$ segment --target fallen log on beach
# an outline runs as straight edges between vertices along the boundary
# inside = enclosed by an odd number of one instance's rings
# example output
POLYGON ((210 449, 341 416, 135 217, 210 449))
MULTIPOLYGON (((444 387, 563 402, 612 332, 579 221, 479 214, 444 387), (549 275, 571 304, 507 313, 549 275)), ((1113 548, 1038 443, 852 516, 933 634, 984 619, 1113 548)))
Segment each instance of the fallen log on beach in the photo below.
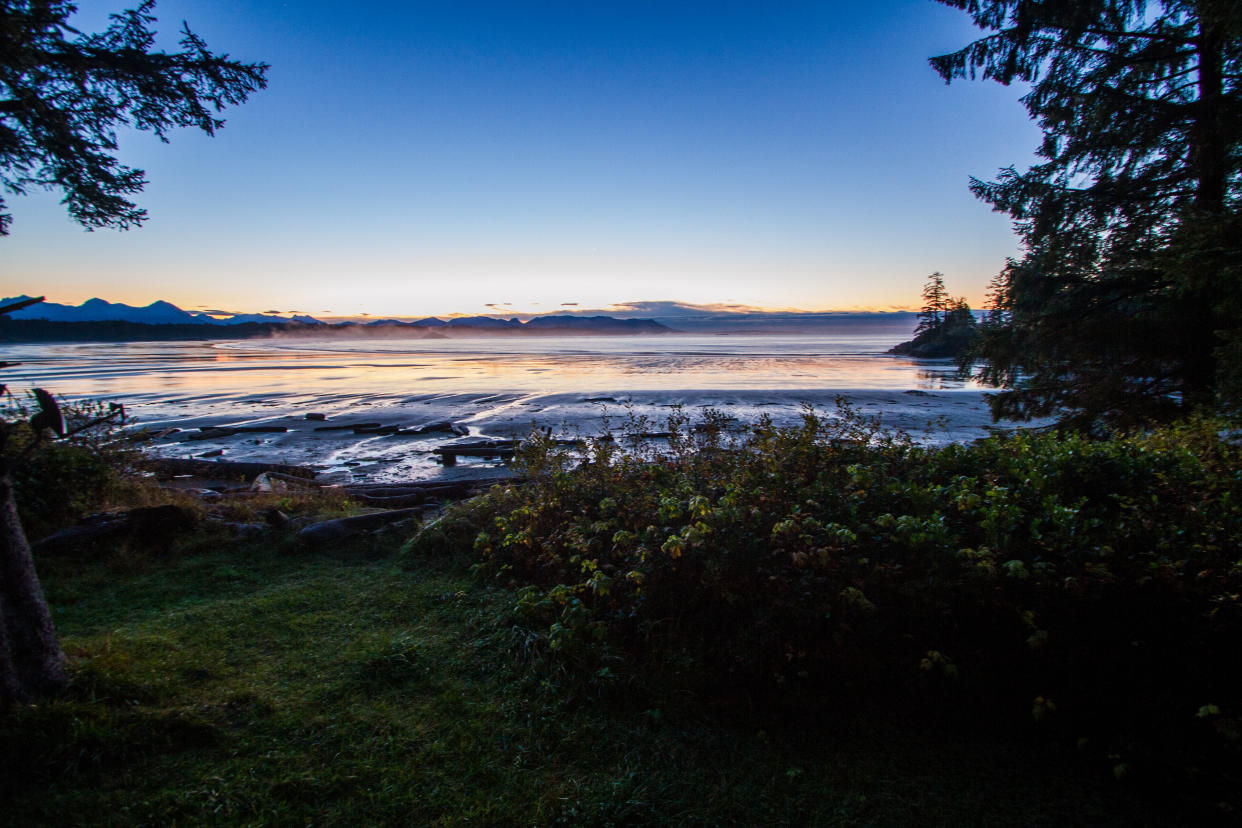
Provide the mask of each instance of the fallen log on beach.
POLYGON ((274 470, 270 470, 263 473, 271 480, 280 481, 303 487, 310 487, 319 488, 323 486, 318 480, 290 474, 274 470))
POLYGON ((439 455, 444 466, 455 466, 458 457, 498 458, 504 460, 512 458, 516 454, 517 440, 479 440, 465 443, 449 444, 432 449, 432 453, 439 455))
POLYGON ((345 492, 352 495, 357 494, 373 496, 392 496, 413 494, 417 492, 425 494, 436 494, 444 492, 452 492, 490 484, 492 480, 482 481, 464 480, 460 481, 433 483, 423 483, 413 482, 394 484, 379 483, 371 484, 353 484, 341 487, 345 492))
POLYGON ((224 431, 236 433, 286 433, 289 429, 284 426, 204 426, 199 429, 201 431, 224 431))
POLYGON ((205 426, 200 428, 198 433, 191 433, 186 437, 186 441, 198 441, 232 436, 245 433, 286 433, 289 428, 281 426, 242 426, 232 427, 205 426))
POLYGON ((362 494, 374 496, 390 496, 405 495, 424 491, 427 486, 416 483, 408 483, 390 484, 386 483, 358 484, 351 483, 339 487, 348 494, 362 494))
POLYGON ((397 490, 381 490, 365 491, 346 489, 350 497, 365 504, 387 508, 400 508, 423 504, 432 498, 449 499, 462 499, 470 496, 476 487, 462 483, 435 486, 415 487, 407 487, 397 490))
POLYGON ((365 504, 393 508, 416 505, 432 499, 454 500, 467 498, 497 483, 514 481, 514 477, 490 477, 478 479, 446 482, 389 484, 362 484, 343 487, 344 491, 351 497, 365 504))
POLYGON ((453 434, 459 436, 465 436, 469 435, 470 431, 468 427, 448 421, 440 421, 427 424, 410 429, 406 429, 396 432, 400 435, 408 435, 415 436, 440 433, 444 433, 453 434))
POLYGON ((366 505, 387 509, 399 509, 423 505, 428 502, 429 496, 427 492, 412 492, 402 495, 372 495, 361 493, 351 493, 350 498, 366 505))
POLYGON ((84 551, 96 542, 126 537, 140 543, 167 546, 176 535, 192 527, 195 519, 187 510, 175 505, 150 506, 119 513, 106 513, 86 516, 77 524, 40 540, 32 545, 32 552, 43 556, 84 551))
POLYGON ((345 424, 315 427, 314 431, 318 432, 337 431, 352 431, 361 428, 377 428, 382 427, 382 424, 377 422, 363 422, 365 423, 345 424))
POLYGON ((441 421, 411 428, 406 428, 395 425, 386 425, 367 423, 356 425, 352 427, 354 434, 385 436, 418 437, 436 434, 451 434, 457 436, 466 436, 470 433, 467 427, 446 421, 441 421))
POLYGON ((360 435, 386 435, 393 434, 400 431, 400 426, 392 425, 378 425, 364 424, 353 427, 353 433, 360 435))
POLYGON ((169 458, 146 458, 139 462, 139 466, 166 478, 187 475, 216 479, 241 480, 250 481, 261 473, 272 472, 304 479, 313 479, 316 475, 316 470, 307 467, 275 463, 201 460, 169 458))
POLYGON ((325 521, 307 526, 298 533, 298 539, 311 545, 318 545, 345 539, 361 532, 380 528, 389 524, 420 515, 424 509, 418 507, 379 512, 325 521))

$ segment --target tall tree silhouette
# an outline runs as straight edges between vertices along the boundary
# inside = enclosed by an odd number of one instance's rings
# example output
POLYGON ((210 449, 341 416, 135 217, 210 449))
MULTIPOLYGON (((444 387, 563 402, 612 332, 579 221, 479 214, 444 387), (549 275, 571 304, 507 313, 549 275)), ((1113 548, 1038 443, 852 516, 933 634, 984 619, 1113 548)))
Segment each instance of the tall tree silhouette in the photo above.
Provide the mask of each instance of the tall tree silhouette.
MULTIPOLYGON (((97 35, 80 33, 70 22, 76 6, 55 0, 0 0, 0 182, 9 193, 21 195, 33 187, 62 190, 69 215, 88 228, 113 227, 124 229, 141 224, 147 214, 129 199, 145 185, 144 172, 125 166, 116 157, 116 128, 123 126, 152 131, 164 141, 172 127, 196 127, 210 135, 223 124, 217 113, 265 85, 266 65, 240 63, 210 52, 205 43, 184 25, 177 53, 154 51, 153 0, 112 16, 110 25, 97 35)), ((0 704, 54 693, 66 684, 63 660, 16 508, 9 470, 11 437, 19 427, 32 429, 36 439, 65 432, 54 398, 44 390, 34 390, 41 411, 27 424, 0 421, 0 704)), ((11 216, 0 198, 0 236, 8 232, 11 216)), ((0 308, 0 316, 30 303, 26 302, 0 308)))
POLYGON ((1080 425, 1140 422, 1239 399, 1241 383, 1220 370, 1233 351, 1242 357, 1242 251, 1239 207, 1242 173, 1242 4, 1232 0, 938 0, 967 12, 987 35, 955 53, 930 59, 945 81, 978 77, 1031 86, 1022 103, 1044 131, 1039 162, 1026 171, 1006 168, 995 182, 971 181, 974 194, 1013 217, 1025 254, 1007 265, 994 287, 995 307, 984 330, 982 378, 1003 390, 992 398, 994 415, 1011 418, 1053 414, 1080 425))
POLYGON ((944 282, 943 274, 937 271, 928 276, 923 288, 922 295, 924 303, 919 315, 919 319, 915 332, 917 334, 927 330, 939 328, 943 323, 952 304, 944 282))

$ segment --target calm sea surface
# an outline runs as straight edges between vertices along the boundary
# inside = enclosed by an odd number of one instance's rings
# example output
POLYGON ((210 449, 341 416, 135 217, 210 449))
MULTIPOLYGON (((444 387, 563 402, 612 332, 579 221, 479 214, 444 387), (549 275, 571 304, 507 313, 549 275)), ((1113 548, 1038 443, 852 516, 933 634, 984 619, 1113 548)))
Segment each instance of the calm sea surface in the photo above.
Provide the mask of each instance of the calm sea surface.
POLYGON ((5 379, 14 389, 37 384, 68 397, 122 398, 142 405, 281 398, 296 404, 350 396, 382 398, 485 392, 534 392, 543 393, 724 390, 965 389, 969 384, 953 378, 951 366, 939 361, 913 360, 883 354, 902 337, 887 331, 827 336, 696 335, 429 340, 268 340, 7 346, 0 350, 0 359, 23 363, 5 371, 5 379))

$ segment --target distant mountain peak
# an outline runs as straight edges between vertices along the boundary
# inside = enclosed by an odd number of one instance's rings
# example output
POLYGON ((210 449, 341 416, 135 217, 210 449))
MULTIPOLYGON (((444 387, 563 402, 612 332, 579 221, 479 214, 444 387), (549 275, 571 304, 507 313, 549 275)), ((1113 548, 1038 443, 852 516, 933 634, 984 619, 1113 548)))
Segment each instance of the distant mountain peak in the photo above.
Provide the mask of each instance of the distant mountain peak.
MULTIPOLYGON (((147 324, 182 324, 227 325, 245 322, 286 323, 293 321, 284 317, 265 314, 235 314, 218 318, 199 312, 188 312, 165 300, 157 300, 143 307, 137 307, 122 303, 113 303, 98 297, 93 297, 78 305, 69 305, 52 302, 44 302, 13 313, 9 316, 14 319, 39 319, 64 322, 129 322, 147 324)), ((307 316, 295 318, 304 324, 319 324, 320 320, 307 316)), ((7 303, 30 297, 19 297, 15 299, 2 300, 7 303)))

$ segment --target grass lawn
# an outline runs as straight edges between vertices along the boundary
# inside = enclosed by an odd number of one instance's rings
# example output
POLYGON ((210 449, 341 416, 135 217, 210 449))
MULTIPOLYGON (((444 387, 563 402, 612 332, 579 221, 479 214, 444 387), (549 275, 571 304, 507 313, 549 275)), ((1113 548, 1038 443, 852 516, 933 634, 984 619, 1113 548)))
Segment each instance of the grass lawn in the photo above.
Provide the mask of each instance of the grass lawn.
POLYGON ((403 570, 393 558, 399 538, 380 539, 329 554, 300 551, 288 538, 252 543, 200 536, 160 558, 122 552, 98 561, 40 561, 42 577, 75 678, 67 698, 0 714, 0 792, 6 824, 269 824, 546 825, 719 824, 765 825, 1002 824, 1046 825, 1178 822, 1176 806, 1144 803, 1140 791, 1063 752, 953 730, 906 732, 898 716, 814 710, 808 721, 720 720, 687 703, 680 711, 643 710, 641 704, 559 700, 537 667, 526 662, 507 613, 512 597, 473 580, 465 563, 425 563, 403 570))

